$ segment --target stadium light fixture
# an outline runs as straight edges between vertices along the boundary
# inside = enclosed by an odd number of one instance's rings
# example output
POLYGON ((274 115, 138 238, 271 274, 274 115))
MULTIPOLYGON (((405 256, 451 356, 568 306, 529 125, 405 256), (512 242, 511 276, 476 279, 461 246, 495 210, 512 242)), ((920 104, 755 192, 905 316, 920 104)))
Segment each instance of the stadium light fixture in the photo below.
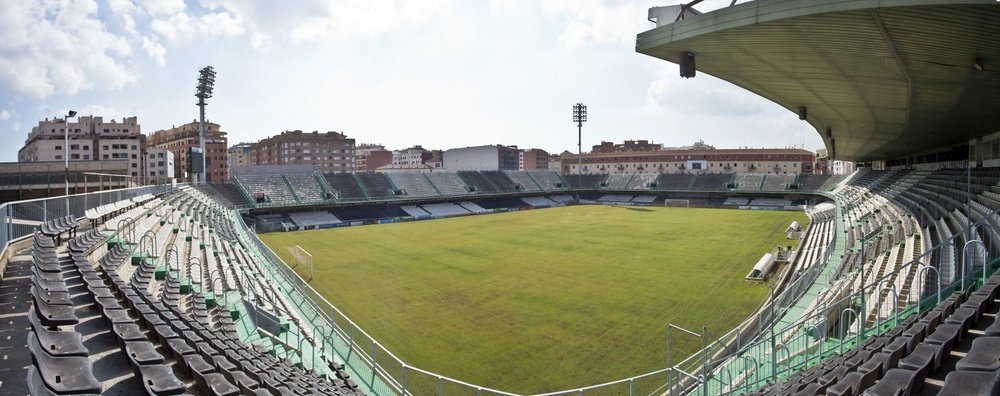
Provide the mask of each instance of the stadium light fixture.
POLYGON ((77 112, 73 110, 69 110, 64 120, 65 125, 64 130, 64 176, 65 190, 64 194, 66 197, 66 215, 69 215, 69 185, 68 172, 69 146, 68 142, 69 126, 69 119, 76 116, 77 112))
MULTIPOLYGON (((200 180, 204 185, 206 181, 206 171, 205 128, 205 107, 207 104, 205 100, 212 97, 216 73, 212 66, 206 66, 199 71, 199 77, 195 95, 198 99, 197 105, 200 111, 199 134, 199 146, 202 152, 200 180)), ((192 181, 197 182, 192 174, 192 181)))
POLYGON ((582 124, 587 121, 587 106, 581 103, 576 103, 573 107, 573 122, 576 122, 578 127, 578 177, 582 187, 582 124))

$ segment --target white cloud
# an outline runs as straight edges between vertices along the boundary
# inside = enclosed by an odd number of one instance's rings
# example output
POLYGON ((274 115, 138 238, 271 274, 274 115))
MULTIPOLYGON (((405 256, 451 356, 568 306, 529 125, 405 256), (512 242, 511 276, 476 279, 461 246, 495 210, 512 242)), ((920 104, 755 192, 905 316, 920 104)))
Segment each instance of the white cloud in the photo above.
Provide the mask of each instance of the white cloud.
POLYGON ((545 10, 552 13, 565 15, 568 19, 566 28, 558 38, 559 42, 575 47, 597 44, 634 44, 636 33, 647 28, 649 23, 644 18, 648 5, 635 2, 615 2, 609 3, 602 0, 544 0, 542 4, 545 10))
POLYGON ((94 1, 81 0, 62 4, 15 1, 0 2, 0 53, 5 54, 0 59, 0 89, 20 95, 41 98, 47 97, 58 91, 71 94, 97 86, 113 89, 121 87, 134 81, 135 77, 127 62, 131 54, 131 47, 126 39, 108 31, 103 22, 98 19, 98 7, 94 1))
POLYGON ((129 115, 120 111, 113 107, 100 104, 88 104, 76 110, 79 116, 87 116, 91 115, 96 116, 103 117, 105 121, 115 120, 119 122, 125 117, 129 115))
POLYGON ((174 15, 185 10, 186 8, 183 0, 143 0, 141 3, 144 10, 152 16, 165 16, 174 15))
POLYGON ((270 48, 272 41, 271 36, 260 32, 255 32, 251 38, 251 44, 252 48, 259 50, 265 50, 270 48))
POLYGON ((521 8, 521 0, 491 0, 489 1, 491 12, 495 14, 506 15, 516 14, 521 8))
POLYGON ((0 112, 0 120, 6 120, 10 119, 11 115, 11 112, 5 109, 1 111, 0 112))
POLYGON ((141 45, 143 49, 157 64, 161 65, 165 65, 165 55, 166 51, 165 47, 156 40, 145 37, 141 37, 141 45))
POLYGON ((203 15, 200 19, 200 30, 212 36, 238 36, 244 34, 246 30, 242 22, 232 14, 228 12, 219 12, 203 15))
POLYGON ((110 9, 113 14, 133 14, 138 12, 139 10, 138 6, 131 0, 107 0, 107 3, 110 9))

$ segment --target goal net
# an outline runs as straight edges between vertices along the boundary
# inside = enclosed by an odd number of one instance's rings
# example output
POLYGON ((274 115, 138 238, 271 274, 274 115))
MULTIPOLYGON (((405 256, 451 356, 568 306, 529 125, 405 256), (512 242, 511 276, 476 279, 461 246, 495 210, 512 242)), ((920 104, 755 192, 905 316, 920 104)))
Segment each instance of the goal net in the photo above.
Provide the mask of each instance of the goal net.
POLYGON ((294 269, 301 265, 308 269, 309 277, 307 281, 311 281, 313 276, 313 257, 309 252, 297 245, 286 248, 287 249, 293 261, 289 263, 293 269, 294 269))
POLYGON ((671 207, 689 207, 690 203, 690 200, 686 199, 668 199, 664 200, 664 206, 671 207))

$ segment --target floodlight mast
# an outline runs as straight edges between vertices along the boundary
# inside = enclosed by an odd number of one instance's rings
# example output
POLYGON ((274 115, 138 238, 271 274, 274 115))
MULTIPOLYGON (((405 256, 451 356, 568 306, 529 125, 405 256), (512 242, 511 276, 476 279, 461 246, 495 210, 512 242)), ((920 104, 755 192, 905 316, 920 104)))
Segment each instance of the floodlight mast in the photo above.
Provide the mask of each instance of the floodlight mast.
POLYGON ((578 127, 578 177, 579 185, 582 186, 582 124, 587 121, 587 106, 581 103, 578 103, 573 106, 573 122, 576 122, 578 127))
POLYGON ((76 116, 77 112, 73 110, 69 110, 64 120, 65 127, 64 130, 64 181, 65 189, 64 194, 66 198, 66 214, 70 216, 69 195, 69 174, 68 170, 69 154, 69 138, 68 140, 70 126, 69 123, 69 119, 76 116))
MULTIPOLYGON (((205 100, 212 97, 216 73, 212 66, 206 66, 199 71, 198 85, 196 87, 196 91, 195 95, 198 99, 197 105, 200 111, 199 134, 199 145, 201 152, 201 167, 200 178, 201 184, 205 184, 207 179, 206 174, 207 170, 206 161, 205 136, 205 107, 207 104, 205 100)), ((198 185, 198 180, 195 175, 192 175, 192 182, 198 185)))

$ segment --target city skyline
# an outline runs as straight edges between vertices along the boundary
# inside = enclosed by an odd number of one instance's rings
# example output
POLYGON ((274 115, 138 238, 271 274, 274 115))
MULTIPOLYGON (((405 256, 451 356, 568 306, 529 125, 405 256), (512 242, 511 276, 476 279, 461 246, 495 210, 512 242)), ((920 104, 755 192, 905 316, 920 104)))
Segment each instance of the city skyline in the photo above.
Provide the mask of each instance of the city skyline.
MULTIPOLYGON (((499 0, 473 5, 450 1, 415 4, 403 2, 304 2, 294 9, 267 8, 259 4, 221 0, 132 2, 123 0, 48 3, 10 2, 1 5, 4 23, 0 30, 0 84, 0 132, 18 143, 0 150, 0 161, 15 161, 18 146, 40 119, 64 116, 66 110, 113 119, 137 115, 145 132, 167 129, 198 117, 193 92, 198 68, 213 64, 219 73, 214 97, 208 101, 207 120, 221 124, 233 142, 257 141, 285 130, 341 131, 360 142, 378 142, 397 149, 417 145, 442 149, 493 144, 576 152, 576 127, 571 121, 571 105, 581 101, 590 107, 590 118, 583 131, 584 148, 608 141, 646 139, 669 146, 685 145, 701 139, 718 147, 803 147, 813 151, 823 146, 815 131, 791 112, 735 86, 703 74, 689 81, 679 78, 676 67, 634 52, 635 34, 653 27, 645 18, 647 8, 663 2, 630 3, 547 1, 539 3, 499 0)), ((707 11, 729 2, 706 1, 697 8, 707 11)))

